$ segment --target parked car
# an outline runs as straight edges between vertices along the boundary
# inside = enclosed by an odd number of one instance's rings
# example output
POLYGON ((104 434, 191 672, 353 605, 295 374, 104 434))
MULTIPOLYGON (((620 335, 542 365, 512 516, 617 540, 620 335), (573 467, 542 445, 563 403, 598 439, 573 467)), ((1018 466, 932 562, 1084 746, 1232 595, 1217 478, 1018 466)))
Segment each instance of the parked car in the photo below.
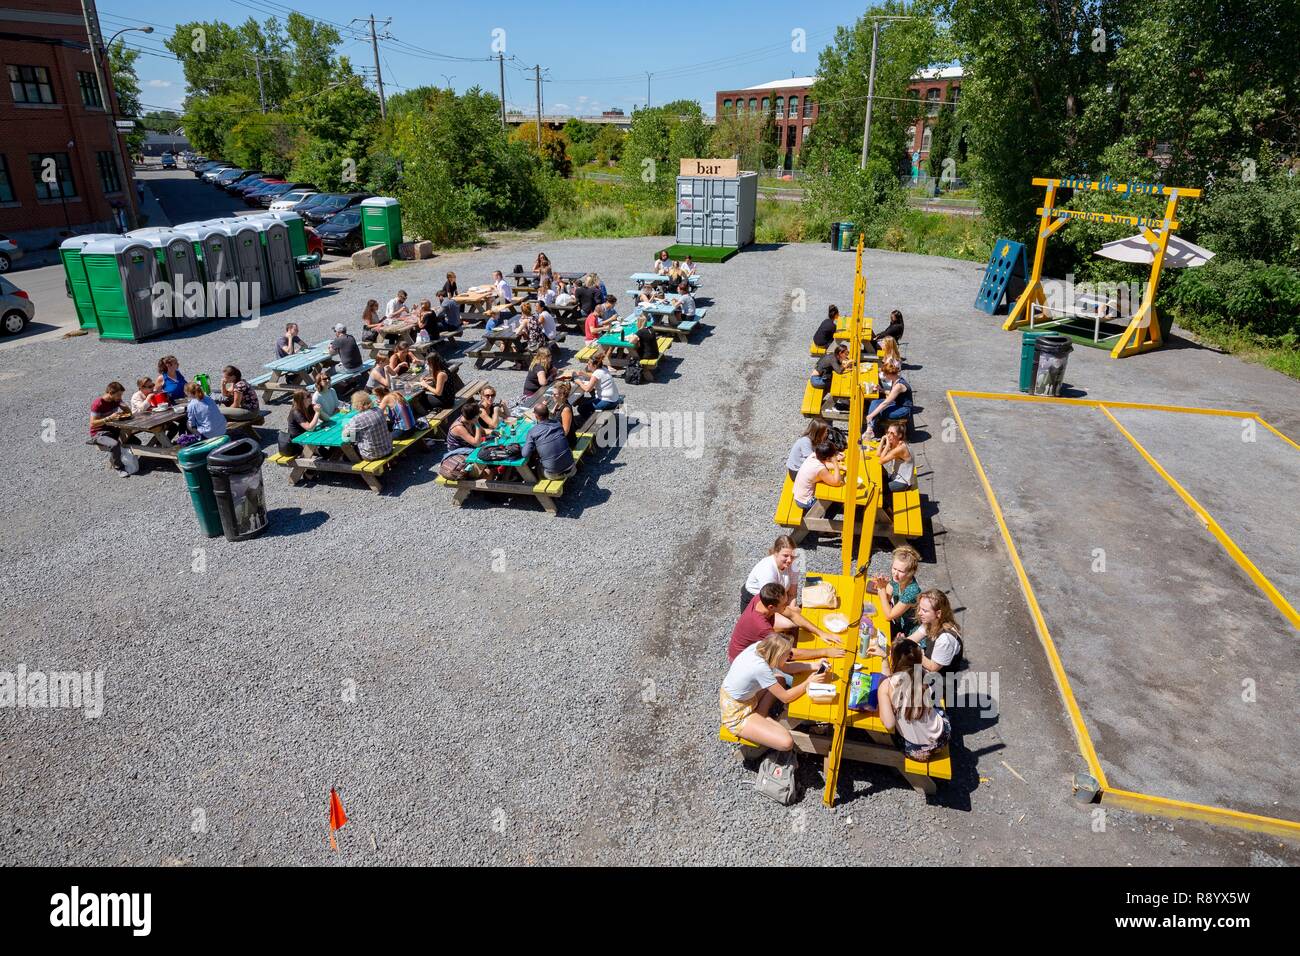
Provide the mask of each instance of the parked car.
POLYGON ((273 211, 286 211, 290 210, 311 196, 318 195, 316 191, 308 189, 292 189, 287 192, 279 194, 272 202, 269 208, 273 211))
POLYGON ((314 227, 308 226, 304 229, 308 254, 314 254, 318 256, 323 256, 324 252, 322 239, 314 227))
POLYGON ((220 177, 225 176, 236 176, 244 171, 240 169, 226 164, 219 164, 212 169, 204 173, 201 178, 205 182, 217 184, 220 177))
POLYGON ((8 335, 19 334, 34 319, 35 307, 28 294, 6 278, 0 276, 0 333, 8 335))
POLYGON ((224 175, 217 177, 217 182, 226 192, 234 192, 235 185, 249 178, 263 175, 262 171, 256 170, 240 170, 237 175, 229 176, 224 175))
POLYGON ((302 214, 307 221, 314 223, 321 223, 340 212, 358 204, 363 200, 373 195, 367 192, 346 193, 330 194, 329 198, 305 210, 302 214))
POLYGON ((246 198, 251 194, 261 189, 282 181, 277 177, 266 175, 256 175, 240 180, 228 189, 231 194, 246 198))
POLYGON ((12 262, 23 257, 23 251, 17 243, 5 235, 0 234, 0 273, 4 273, 10 270, 12 262))
POLYGON ((275 200, 297 188, 310 185, 291 181, 275 185, 270 188, 259 191, 254 198, 257 204, 266 208, 270 208, 275 200))
POLYGON ((307 210, 328 200, 334 194, 319 192, 309 196, 295 205, 290 207, 292 211, 304 216, 307 210))
POLYGON ((161 158, 161 164, 164 169, 176 169, 177 164, 175 156, 171 153, 164 153, 161 158))
POLYGON ((347 208, 332 216, 329 220, 322 222, 315 226, 325 252, 337 255, 349 255, 363 247, 360 209, 347 208))

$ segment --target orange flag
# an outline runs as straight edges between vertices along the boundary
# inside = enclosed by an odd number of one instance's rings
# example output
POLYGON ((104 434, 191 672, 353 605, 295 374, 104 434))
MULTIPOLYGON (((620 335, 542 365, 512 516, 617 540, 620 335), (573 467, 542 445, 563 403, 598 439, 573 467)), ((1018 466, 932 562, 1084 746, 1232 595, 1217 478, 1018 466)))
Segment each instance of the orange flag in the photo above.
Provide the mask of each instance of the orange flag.
POLYGON ((337 851, 337 844, 334 832, 349 822, 340 799, 337 794, 335 789, 331 787, 329 803, 330 849, 337 851))

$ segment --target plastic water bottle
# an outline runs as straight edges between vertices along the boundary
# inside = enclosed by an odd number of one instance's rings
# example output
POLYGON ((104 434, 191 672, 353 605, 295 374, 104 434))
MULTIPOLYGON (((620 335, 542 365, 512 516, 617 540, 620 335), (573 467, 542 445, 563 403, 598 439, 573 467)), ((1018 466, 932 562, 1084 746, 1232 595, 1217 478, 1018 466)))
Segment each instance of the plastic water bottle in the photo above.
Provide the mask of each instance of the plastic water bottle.
POLYGON ((876 631, 874 624, 865 607, 860 621, 857 657, 866 658, 868 650, 874 638, 876 631))
POLYGON ((196 375, 195 380, 203 389, 205 394, 211 395, 210 381, 207 373, 201 373, 196 375))

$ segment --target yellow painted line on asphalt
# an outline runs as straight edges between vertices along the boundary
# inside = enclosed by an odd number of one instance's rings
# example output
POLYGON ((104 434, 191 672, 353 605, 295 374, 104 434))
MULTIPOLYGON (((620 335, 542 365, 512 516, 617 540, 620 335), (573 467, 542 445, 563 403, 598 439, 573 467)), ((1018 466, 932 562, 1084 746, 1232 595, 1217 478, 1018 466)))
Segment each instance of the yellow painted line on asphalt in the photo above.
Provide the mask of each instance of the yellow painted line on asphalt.
POLYGON ((993 489, 958 410, 954 392, 948 391, 947 397, 956 422, 960 430, 1007 548, 1040 639, 1064 703, 1082 753, 1092 775, 1101 787, 1106 788, 1106 778, 1054 643, 993 489))
POLYGON ((1102 805, 1112 804, 1133 811, 1183 819, 1188 819, 1291 838, 1300 840, 1300 822, 1276 817, 1272 817, 1208 805, 1176 800, 1152 795, 1106 787, 1102 792, 1102 805))
POLYGON ((1152 468, 1168 483, 1184 502, 1200 519, 1225 550, 1295 628, 1300 629, 1300 615, 1272 583, 1245 554, 1237 544, 1199 502, 1177 482, 1116 418, 1104 405, 1098 405, 1100 410, 1143 457, 1152 468))
POLYGON ((1298 450, 1300 450, 1300 444, 1290 438, 1261 417, 1257 415, 1253 415, 1254 419, 1264 426, 1268 430, 1298 450))

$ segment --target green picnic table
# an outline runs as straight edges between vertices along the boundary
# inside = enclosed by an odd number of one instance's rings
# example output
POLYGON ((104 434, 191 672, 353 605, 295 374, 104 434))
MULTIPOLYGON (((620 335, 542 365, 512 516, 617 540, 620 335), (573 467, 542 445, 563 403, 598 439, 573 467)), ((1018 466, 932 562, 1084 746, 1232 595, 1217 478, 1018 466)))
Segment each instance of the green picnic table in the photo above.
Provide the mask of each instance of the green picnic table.
POLYGON ((482 448, 495 445, 519 444, 522 448, 529 432, 535 423, 533 419, 527 416, 520 416, 513 426, 504 421, 499 424, 494 436, 473 450, 466 460, 469 465, 502 466, 520 468, 526 465, 526 459, 486 462, 479 457, 479 452, 482 448))
POLYGON ((329 424, 313 430, 304 432, 292 440, 302 446, 340 448, 349 443, 343 438, 343 428, 347 421, 358 413, 354 409, 334 415, 329 424))

